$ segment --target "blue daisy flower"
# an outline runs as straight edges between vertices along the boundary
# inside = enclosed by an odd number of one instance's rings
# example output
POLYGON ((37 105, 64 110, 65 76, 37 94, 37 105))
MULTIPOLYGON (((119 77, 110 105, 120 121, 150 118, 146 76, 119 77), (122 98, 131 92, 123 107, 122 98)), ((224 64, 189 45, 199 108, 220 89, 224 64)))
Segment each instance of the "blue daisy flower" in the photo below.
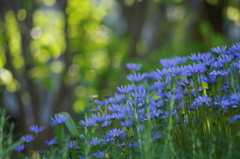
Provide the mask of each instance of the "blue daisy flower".
POLYGON ((90 140, 90 145, 93 146, 99 145, 103 140, 102 139, 98 139, 98 137, 93 137, 91 141, 90 140))
POLYGON ((57 126, 57 125, 65 123, 68 119, 68 116, 66 115, 56 114, 58 115, 54 115, 54 117, 51 117, 51 121, 52 119, 51 124, 53 126, 57 126))
POLYGON ((119 123, 122 125, 120 126, 129 127, 134 123, 134 120, 130 119, 128 119, 124 122, 119 123))
POLYGON ((86 119, 86 121, 82 120, 81 119, 80 124, 86 127, 92 127, 97 125, 96 122, 97 121, 92 118, 88 118, 90 119, 86 119))
POLYGON ((104 122, 101 127, 104 128, 111 124, 112 121, 110 120, 108 120, 104 122))
POLYGON ((97 158, 106 158, 106 155, 107 151, 100 151, 98 150, 97 152, 90 154, 93 156, 97 158))
POLYGON ((34 133, 38 133, 43 131, 44 130, 44 126, 40 126, 40 127, 37 125, 31 125, 33 126, 29 127, 29 130, 34 133))
POLYGON ((124 133, 124 130, 115 128, 111 130, 110 129, 107 133, 107 136, 108 138, 117 137, 124 133))
POLYGON ((133 73, 135 74, 131 74, 127 76, 127 79, 133 82, 139 82, 143 80, 144 76, 143 74, 139 73, 133 73))
POLYGON ((204 62, 199 62, 205 64, 206 66, 210 66, 215 60, 215 58, 212 54, 208 53, 204 53, 202 56, 202 61, 204 62))
POLYGON ((227 46, 222 46, 222 47, 221 49, 218 45, 218 47, 211 48, 210 50, 213 52, 221 54, 224 54, 226 51, 227 46))
POLYGON ((188 56, 188 58, 194 61, 200 61, 202 58, 202 54, 200 53, 196 54, 194 53, 192 54, 190 55, 192 56, 188 56))
POLYGON ((48 141, 45 141, 48 146, 56 145, 58 143, 56 139, 58 138, 56 137, 54 137, 54 138, 48 141))
POLYGON ((23 140, 28 143, 34 140, 36 138, 32 135, 26 135, 22 137, 23 140))
POLYGON ((24 144, 20 144, 22 145, 17 146, 14 150, 18 152, 20 152, 24 150, 25 149, 25 145, 24 144))
POLYGON ((126 85, 118 87, 117 88, 120 93, 126 94, 131 92, 135 90, 135 85, 131 84, 132 85, 126 85))
POLYGON ((97 122, 104 122, 109 119, 110 119, 110 115, 106 114, 102 114, 102 117, 98 111, 98 114, 92 114, 92 118, 97 122))
POLYGON ((127 63, 126 66, 129 70, 138 71, 141 69, 142 65, 143 64, 131 63, 127 63))

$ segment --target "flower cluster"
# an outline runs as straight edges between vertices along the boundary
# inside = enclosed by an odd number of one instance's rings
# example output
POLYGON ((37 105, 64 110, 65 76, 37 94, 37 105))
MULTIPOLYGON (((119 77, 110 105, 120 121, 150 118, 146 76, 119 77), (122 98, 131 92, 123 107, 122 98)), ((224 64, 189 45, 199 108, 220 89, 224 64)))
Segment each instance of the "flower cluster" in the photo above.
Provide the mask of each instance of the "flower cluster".
MULTIPOLYGON (((189 56, 185 57, 176 57, 169 59, 161 59, 162 68, 156 68, 156 71, 140 73, 141 64, 130 63, 125 65, 132 73, 127 76, 130 84, 117 87, 118 92, 112 97, 108 96, 103 100, 99 100, 96 94, 91 101, 94 105, 90 113, 85 113, 85 119, 79 121, 80 128, 79 135, 74 137, 68 145, 68 149, 74 149, 80 158, 129 158, 129 155, 144 158, 176 158, 176 152, 171 144, 173 141, 182 148, 193 146, 189 153, 202 155, 201 142, 197 141, 197 144, 192 144, 187 136, 191 134, 190 130, 199 130, 202 136, 215 132, 228 136, 235 133, 239 129, 236 123, 240 118, 240 111, 239 107, 240 97, 240 43, 237 43, 227 50, 226 46, 211 48, 212 52, 202 53, 193 53, 189 56), (199 154, 197 151, 196 145, 199 146, 199 154), (168 156, 169 151, 172 157, 168 156), (159 149, 153 149, 154 146, 159 149)), ((69 118, 62 116, 53 116, 51 125, 56 126, 65 122, 69 118)), ((55 137, 46 143, 50 146, 59 144, 55 137)), ((35 133, 42 131, 41 127, 33 127, 29 129, 35 133)), ((26 142, 35 139, 29 135, 25 137, 26 142)), ((203 151, 210 154, 209 156, 213 155, 213 149, 203 151)), ((216 140, 209 139, 213 148, 216 140)), ((16 149, 18 151, 24 148, 23 146, 16 149)))
MULTIPOLYGON (((24 150, 24 149, 28 149, 29 153, 29 158, 33 153, 33 152, 35 148, 38 152, 38 141, 35 141, 36 146, 32 146, 30 145, 35 139, 38 140, 39 134, 41 132, 46 128, 43 126, 33 125, 29 127, 29 129, 34 135, 31 134, 22 136, 21 139, 22 139, 24 143, 19 145, 16 145, 14 149, 15 151, 20 152, 24 150)), ((54 115, 51 119, 51 125, 53 126, 57 126, 61 125, 67 121, 68 120, 68 116, 64 115, 56 114, 58 115, 54 115)), ((58 144, 57 139, 57 137, 55 137, 49 141, 45 141, 48 146, 50 146, 58 144)), ((39 151, 39 155, 43 156, 45 148, 42 148, 42 151, 39 151)), ((26 155, 24 154, 23 154, 19 156, 26 157, 26 155)), ((69 145, 71 144, 70 142, 69 145)))
POLYGON ((158 68, 153 72, 147 73, 135 72, 140 70, 141 65, 132 63, 126 64, 126 67, 134 73, 127 75, 127 79, 133 83, 116 88, 120 92, 113 97, 109 97, 101 101, 94 99, 93 101, 98 109, 93 108, 92 115, 79 123, 87 128, 89 134, 93 129, 99 134, 90 141, 85 137, 85 143, 89 144, 92 146, 102 145, 91 155, 100 158, 104 158, 106 154, 111 155, 112 151, 103 145, 110 144, 115 145, 121 149, 126 148, 135 153, 144 150, 144 144, 151 142, 154 143, 161 139, 163 127, 171 125, 173 126, 184 125, 191 127, 195 126, 204 128, 209 127, 209 132, 213 131, 213 127, 208 126, 210 121, 217 125, 222 129, 227 125, 233 124, 240 119, 238 114, 240 113, 239 109, 240 93, 239 69, 240 63, 240 43, 237 43, 227 50, 225 46, 210 49, 212 52, 192 54, 186 57, 176 57, 169 59, 160 59, 163 69, 158 68), (143 136, 147 130, 149 137, 143 136), (187 61, 189 63, 184 65, 187 61))

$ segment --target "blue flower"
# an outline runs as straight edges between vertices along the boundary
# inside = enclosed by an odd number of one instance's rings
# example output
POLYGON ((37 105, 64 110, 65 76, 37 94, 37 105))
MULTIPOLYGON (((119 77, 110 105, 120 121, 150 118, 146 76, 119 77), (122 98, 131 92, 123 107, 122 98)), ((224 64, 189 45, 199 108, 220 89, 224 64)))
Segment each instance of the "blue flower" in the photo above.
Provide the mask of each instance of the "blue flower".
POLYGON ((167 96, 167 95, 164 90, 158 92, 155 94, 157 94, 159 98, 166 98, 167 96))
POLYGON ((110 119, 110 115, 106 114, 103 114, 102 117, 98 111, 98 114, 92 114, 92 117, 95 121, 100 122, 104 122, 109 119, 110 119))
POLYGON ((32 135, 26 135, 22 137, 23 140, 28 143, 34 140, 36 138, 32 135))
POLYGON ((55 145, 59 142, 56 141, 57 138, 55 136, 54 138, 48 141, 46 141, 46 144, 49 146, 55 145))
POLYGON ((154 85, 156 89, 160 89, 163 90, 165 86, 166 86, 168 85, 164 82, 154 82, 154 85))
POLYGON ((192 106, 198 108, 196 107, 201 107, 202 106, 202 102, 198 99, 196 97, 193 103, 192 101, 192 106))
POLYGON ((140 82, 142 79, 143 81, 144 75, 140 73, 133 73, 135 74, 131 74, 127 76, 127 79, 133 82, 140 82))
POLYGON ((38 153, 41 155, 45 154, 44 153, 44 151, 39 151, 38 153))
POLYGON ((80 146, 76 146, 75 149, 75 150, 79 151, 80 150, 80 146))
POLYGON ((210 78, 204 77, 206 76, 201 76, 199 79, 200 82, 211 83, 215 83, 216 81, 216 76, 210 76, 210 78))
POLYGON ((147 73, 145 72, 143 73, 144 79, 148 79, 161 80, 161 76, 159 76, 154 70, 153 72, 147 73))
POLYGON ((60 124, 64 123, 68 120, 68 116, 67 115, 63 115, 57 114, 58 115, 54 115, 54 117, 51 117, 52 123, 51 121, 52 126, 56 126, 60 124))
POLYGON ((204 90, 204 88, 200 88, 199 87, 198 92, 203 92, 204 90))
POLYGON ((207 66, 209 66, 214 62, 215 58, 215 57, 211 55, 213 54, 208 53, 206 53, 202 55, 202 61, 204 61, 200 63, 203 63, 207 66))
POLYGON ((231 94, 230 98, 235 101, 240 102, 240 92, 235 93, 237 94, 231 94))
POLYGON ((101 110, 101 106, 99 105, 98 104, 97 108, 93 109, 91 109, 91 112, 95 112, 101 110))
POLYGON ((235 50, 238 51, 240 51, 240 42, 235 44, 231 47, 235 50))
POLYGON ((230 123, 231 124, 232 124, 236 121, 239 121, 240 119, 240 115, 235 115, 231 118, 230 123))
POLYGON ((126 66, 129 70, 139 71, 141 69, 142 65, 142 64, 131 63, 127 63, 126 66))
POLYGON ((75 147, 76 145, 76 141, 71 141, 68 146, 68 149, 71 149, 75 147))
POLYGON ((117 145, 121 148, 123 147, 126 147, 127 144, 124 142, 117 145))
POLYGON ((119 113, 114 113, 111 115, 111 119, 114 119, 121 120, 125 119, 126 115, 126 114, 122 112, 117 112, 119 113))
POLYGON ((108 138, 117 137, 124 133, 124 130, 119 129, 115 128, 111 130, 110 129, 107 133, 107 136, 108 138))
POLYGON ((232 109, 237 109, 238 107, 238 105, 232 105, 232 109))
POLYGON ((165 59, 167 58, 161 59, 158 61, 166 68, 171 68, 176 66, 176 65, 185 63, 188 59, 187 57, 173 57, 175 58, 165 59))
POLYGON ((145 127, 142 125, 136 127, 137 131, 141 132, 142 131, 143 131, 145 127))
POLYGON ((199 64, 193 63, 192 65, 184 66, 186 67, 186 71, 185 71, 181 74, 187 77, 189 77, 195 74, 204 73, 208 71, 204 65, 203 64, 199 64))
POLYGON ((129 127, 134 123, 134 120, 130 119, 128 119, 124 122, 119 123, 122 125, 120 126, 129 127))
POLYGON ((239 53, 236 51, 234 50, 236 49, 230 48, 229 49, 225 54, 228 55, 230 55, 234 57, 234 59, 238 57, 239 57, 239 53))
POLYGON ((123 104, 113 104, 107 108, 113 113, 118 112, 125 112, 125 110, 126 110, 124 106, 121 105, 123 104))
POLYGON ((170 70, 165 68, 163 70, 155 69, 157 70, 156 73, 158 75, 162 77, 168 76, 170 74, 170 70))
POLYGON ((44 130, 44 126, 40 126, 40 127, 37 125, 32 125, 29 129, 31 132, 36 133, 42 132, 44 130))
POLYGON ((234 122, 234 120, 232 118, 229 123, 229 124, 233 124, 234 122))
POLYGON ((202 54, 200 53, 199 52, 196 56, 195 52, 193 55, 192 53, 190 57, 189 55, 188 58, 194 61, 200 61, 202 58, 202 54))
POLYGON ((103 128, 106 127, 111 124, 112 121, 110 120, 108 120, 104 122, 101 127, 103 128))
POLYGON ((157 100, 151 100, 150 105, 151 109, 156 110, 158 108, 162 107, 164 105, 164 101, 161 99, 157 100))
POLYGON ((221 54, 224 54, 226 51, 227 46, 222 46, 222 47, 221 49, 218 45, 218 47, 215 47, 211 49, 209 49, 213 52, 221 54))
POLYGON ((221 64, 226 64, 231 62, 234 58, 232 55, 222 55, 222 56, 217 58, 219 62, 223 63, 221 64))
POLYGON ((175 115, 175 119, 177 122, 177 124, 181 124, 179 115, 177 114, 175 115))
POLYGON ((225 76, 229 74, 229 71, 227 70, 214 71, 216 70, 213 71, 208 74, 211 76, 225 76))
POLYGON ((165 119, 169 116, 166 115, 162 115, 162 119, 165 119))
POLYGON ((212 100, 210 97, 206 96, 200 96, 196 99, 203 103, 207 104, 213 101, 212 100))
POLYGON ((116 94, 115 92, 115 97, 110 97, 109 99, 109 103, 112 104, 116 104, 122 102, 126 100, 126 98, 124 94, 116 94))
POLYGON ((172 77, 173 76, 181 75, 184 71, 185 72, 186 67, 184 67, 180 66, 182 67, 171 68, 170 71, 172 73, 172 77))
POLYGON ((161 134, 158 130, 157 132, 155 132, 153 137, 152 138, 153 143, 155 141, 157 141, 161 136, 162 138, 162 132, 161 134))
POLYGON ((164 59, 160 59, 159 61, 162 65, 163 66, 166 68, 170 68, 174 67, 178 64, 176 60, 174 59, 170 59, 162 58, 164 59))
POLYGON ((170 91, 168 94, 167 92, 167 96, 169 99, 180 100, 184 97, 183 96, 182 92, 176 92, 176 94, 172 94, 170 91))
POLYGON ((94 104, 95 103, 99 106, 103 106, 108 104, 109 102, 105 100, 104 101, 94 100, 94 104))
POLYGON ((233 62, 235 63, 232 63, 232 64, 235 68, 240 69, 240 61, 238 61, 238 63, 233 62))
POLYGON ((130 148, 134 148, 138 149, 140 147, 139 144, 140 143, 135 142, 133 143, 129 143, 128 146, 130 148))
POLYGON ((136 103, 138 107, 143 107, 147 104, 145 104, 145 100, 141 97, 137 99, 136 102, 136 103))
POLYGON ((105 158, 106 156, 107 151, 100 151, 98 150, 97 152, 90 154, 93 156, 97 158, 105 158))
POLYGON ((227 111, 229 106, 230 106, 230 104, 229 100, 224 100, 224 99, 218 104, 220 104, 223 109, 223 110, 227 111))
POLYGON ((104 140, 100 139, 96 138, 98 137, 93 137, 91 141, 90 140, 90 144, 91 146, 95 146, 99 144, 104 140))
POLYGON ((132 95, 135 97, 145 97, 146 95, 146 90, 144 86, 140 85, 137 90, 138 91, 135 91, 132 95), (142 87, 141 88, 141 86, 142 86, 142 87))
POLYGON ((176 56, 175 58, 174 56, 174 60, 175 60, 177 64, 184 64, 188 59, 188 57, 182 56, 184 57, 180 57, 176 56))
POLYGON ((187 109, 191 110, 194 110, 194 106, 192 106, 187 109))
POLYGON ((213 62, 210 66, 214 68, 223 68, 224 65, 222 65, 224 64, 218 61, 214 61, 216 62, 213 62))
POLYGON ((25 149, 25 145, 24 144, 20 144, 22 145, 17 146, 14 150, 18 152, 19 152, 25 149))
POLYGON ((152 119, 159 117, 159 116, 164 114, 162 110, 158 110, 154 109, 156 110, 152 110, 151 116, 151 120, 152 119))
POLYGON ((97 121, 91 118, 88 119, 86 119, 86 121, 81 120, 80 123, 82 125, 88 127, 92 127, 97 125, 96 122, 97 121))
POLYGON ((127 85, 119 87, 117 87, 118 91, 121 93, 126 94, 131 92, 135 90, 135 85, 131 84, 132 85, 127 85))
POLYGON ((116 139, 117 138, 111 137, 110 138, 106 138, 106 140, 103 140, 105 144, 106 144, 110 143, 116 139))

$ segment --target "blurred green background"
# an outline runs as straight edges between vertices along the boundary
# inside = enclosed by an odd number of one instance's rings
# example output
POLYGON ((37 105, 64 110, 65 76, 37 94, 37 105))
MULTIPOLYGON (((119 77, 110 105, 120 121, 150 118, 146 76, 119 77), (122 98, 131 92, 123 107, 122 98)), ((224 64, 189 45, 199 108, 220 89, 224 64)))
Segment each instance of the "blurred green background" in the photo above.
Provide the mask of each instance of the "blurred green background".
POLYGON ((127 83, 125 76, 129 73, 125 67, 125 63, 130 62, 143 63, 142 71, 153 71, 157 68, 161 68, 159 58, 168 58, 176 56, 185 56, 193 53, 209 51, 210 48, 223 45, 229 45, 240 41, 240 0, 234 0, 57 0, 0 0, 0 103, 1 107, 7 108, 14 121, 18 123, 18 129, 25 134, 29 126, 36 124, 48 126, 51 114, 62 111, 66 111, 75 114, 89 105, 88 101, 93 94, 98 94, 100 100, 106 95, 112 95, 117 91, 116 87, 127 83))

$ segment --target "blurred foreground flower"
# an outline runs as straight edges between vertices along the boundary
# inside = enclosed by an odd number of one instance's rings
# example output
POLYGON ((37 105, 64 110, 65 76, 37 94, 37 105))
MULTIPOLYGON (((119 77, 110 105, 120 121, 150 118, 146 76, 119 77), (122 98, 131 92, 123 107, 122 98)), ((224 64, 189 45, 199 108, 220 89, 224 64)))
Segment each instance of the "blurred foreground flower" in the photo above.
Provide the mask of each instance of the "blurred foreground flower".
POLYGON ((38 125, 31 125, 33 126, 29 127, 29 130, 34 133, 38 133, 43 131, 44 129, 44 127, 42 126, 39 127, 38 125))

